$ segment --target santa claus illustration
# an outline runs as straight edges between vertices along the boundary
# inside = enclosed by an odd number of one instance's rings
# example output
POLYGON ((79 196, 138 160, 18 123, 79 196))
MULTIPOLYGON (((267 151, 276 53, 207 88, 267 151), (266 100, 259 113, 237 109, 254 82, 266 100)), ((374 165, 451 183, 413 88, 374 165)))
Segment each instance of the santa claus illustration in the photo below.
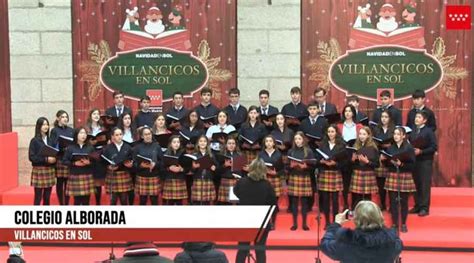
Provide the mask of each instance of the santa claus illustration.
POLYGON ((148 33, 153 35, 157 35, 165 31, 165 27, 162 22, 163 15, 162 15, 161 11, 158 7, 154 6, 147 11, 146 19, 147 17, 147 22, 144 28, 144 30, 148 33))
POLYGON ((379 12, 379 21, 377 24, 377 29, 383 32, 388 33, 393 31, 397 29, 398 28, 398 24, 395 18, 396 14, 396 11, 392 4, 387 3, 383 5, 382 6, 379 12))

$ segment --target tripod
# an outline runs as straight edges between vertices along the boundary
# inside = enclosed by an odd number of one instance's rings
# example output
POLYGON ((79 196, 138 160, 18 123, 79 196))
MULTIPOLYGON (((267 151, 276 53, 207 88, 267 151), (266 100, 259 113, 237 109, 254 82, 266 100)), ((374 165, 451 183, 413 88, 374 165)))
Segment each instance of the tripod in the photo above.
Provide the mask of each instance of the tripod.
POLYGON ((322 262, 320 256, 320 238, 321 212, 320 197, 321 199, 319 192, 319 184, 317 180, 318 178, 318 172, 316 169, 314 174, 316 182, 315 187, 316 194, 317 196, 318 206, 316 218, 317 222, 317 256, 315 259, 315 263, 320 263, 322 262))
MULTIPOLYGON (((402 221, 401 208, 401 186, 400 169, 398 165, 395 165, 396 169, 397 179, 397 200, 396 198, 397 203, 398 219, 397 217, 398 223, 396 231, 397 236, 400 237, 400 229, 402 221)), ((402 261, 400 254, 396 260, 397 263, 401 263, 402 261)))

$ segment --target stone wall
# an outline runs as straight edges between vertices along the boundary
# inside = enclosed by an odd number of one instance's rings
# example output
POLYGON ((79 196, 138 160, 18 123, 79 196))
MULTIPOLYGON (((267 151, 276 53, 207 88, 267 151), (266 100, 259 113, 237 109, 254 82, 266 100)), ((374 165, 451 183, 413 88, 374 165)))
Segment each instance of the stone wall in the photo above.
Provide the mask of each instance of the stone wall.
POLYGON ((258 91, 262 89, 269 89, 271 103, 280 108, 290 100, 290 88, 294 86, 300 86, 300 0, 273 0, 270 6, 267 0, 246 0, 238 2, 238 38, 238 86, 241 91, 241 100, 244 105, 258 105, 258 91))
POLYGON ((9 0, 9 15, 11 78, 12 120, 13 131, 19 132, 19 164, 20 184, 29 184, 31 165, 28 159, 28 147, 29 141, 34 134, 34 127, 37 117, 44 116, 48 118, 52 124, 57 110, 63 109, 72 115, 72 80, 71 13, 71 1, 65 0, 9 0))

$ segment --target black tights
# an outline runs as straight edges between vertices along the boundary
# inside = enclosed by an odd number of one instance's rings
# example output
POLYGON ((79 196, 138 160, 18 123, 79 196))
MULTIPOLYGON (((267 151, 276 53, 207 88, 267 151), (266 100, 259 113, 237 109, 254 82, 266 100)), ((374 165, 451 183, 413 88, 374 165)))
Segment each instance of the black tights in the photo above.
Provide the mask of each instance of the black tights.
POLYGON ((69 203, 69 197, 66 193, 67 181, 68 179, 64 177, 58 177, 56 183, 56 191, 58 199, 60 205, 68 205, 69 203))
POLYGON ((74 196, 74 205, 89 205, 90 203, 90 195, 85 195, 87 196, 74 196))
POLYGON ((183 202, 184 198, 183 200, 179 199, 163 199, 164 204, 167 205, 183 205, 183 202))
POLYGON ((102 186, 95 186, 95 197, 96 205, 101 205, 102 188, 102 186))
POLYGON ((139 198, 139 204, 141 205, 145 205, 147 204, 148 196, 150 200, 152 205, 158 205, 158 196, 156 195, 140 195, 139 198))
MULTIPOLYGON (((303 222, 303 226, 307 226, 307 214, 309 210, 309 197, 301 197, 301 204, 302 208, 301 210, 303 222)), ((291 204, 292 206, 291 211, 292 209, 293 222, 293 226, 297 226, 298 207, 299 201, 299 197, 295 197, 293 196, 290 198, 292 199, 291 204)))
POLYGON ((128 205, 128 199, 129 193, 127 192, 121 192, 117 193, 112 193, 111 200, 111 204, 109 205, 117 205, 117 204, 120 199, 120 204, 123 205, 128 205))
MULTIPOLYGON (((392 222, 394 225, 398 225, 399 213, 398 215, 399 211, 397 201, 397 192, 391 191, 389 191, 390 207, 391 207, 390 212, 391 212, 392 222)), ((401 198, 400 202, 401 208, 401 216, 402 224, 406 224, 408 212, 408 201, 409 193, 405 192, 400 192, 400 196, 401 198)))
POLYGON ((385 185, 386 178, 384 177, 376 177, 377 184, 379 193, 381 208, 382 210, 386 210, 387 206, 386 205, 386 190, 384 189, 385 185))
POLYGON ((41 204, 41 200, 43 200, 43 205, 50 205, 50 199, 52 188, 52 187, 43 188, 39 188, 35 187, 34 190, 34 205, 39 205, 41 204))
POLYGON ((371 200, 371 194, 361 194, 352 192, 352 210, 354 210, 359 201, 366 200, 371 200))
POLYGON ((339 212, 339 204, 338 200, 339 192, 334 192, 320 191, 321 205, 321 211, 324 213, 326 225, 330 224, 330 214, 331 216, 330 206, 331 200, 332 202, 332 214, 334 219, 335 215, 339 212))
POLYGON ((348 166, 349 167, 345 167, 341 172, 342 173, 343 185, 343 202, 344 208, 348 208, 349 206, 349 200, 348 202, 349 197, 350 183, 351 183, 352 173, 353 172, 352 167, 348 166))

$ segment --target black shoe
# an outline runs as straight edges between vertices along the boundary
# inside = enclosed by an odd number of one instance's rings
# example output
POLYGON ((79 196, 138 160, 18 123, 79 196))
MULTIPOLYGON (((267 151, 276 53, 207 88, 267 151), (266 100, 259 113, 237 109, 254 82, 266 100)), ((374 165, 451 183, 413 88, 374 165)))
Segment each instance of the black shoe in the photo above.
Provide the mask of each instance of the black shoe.
POLYGON ((309 231, 310 229, 307 225, 303 225, 303 227, 302 227, 304 231, 309 231))
POLYGON ((406 224, 402 224, 401 231, 403 233, 407 233, 408 232, 407 225, 406 224))
POLYGON ((292 231, 293 231, 297 230, 298 226, 297 225, 293 225, 290 229, 292 231))
POLYGON ((429 212, 423 209, 424 210, 421 210, 418 214, 418 216, 423 217, 430 215, 429 214, 429 212))
POLYGON ((416 214, 420 212, 420 210, 419 209, 414 207, 415 208, 410 209, 409 212, 411 214, 416 214))

